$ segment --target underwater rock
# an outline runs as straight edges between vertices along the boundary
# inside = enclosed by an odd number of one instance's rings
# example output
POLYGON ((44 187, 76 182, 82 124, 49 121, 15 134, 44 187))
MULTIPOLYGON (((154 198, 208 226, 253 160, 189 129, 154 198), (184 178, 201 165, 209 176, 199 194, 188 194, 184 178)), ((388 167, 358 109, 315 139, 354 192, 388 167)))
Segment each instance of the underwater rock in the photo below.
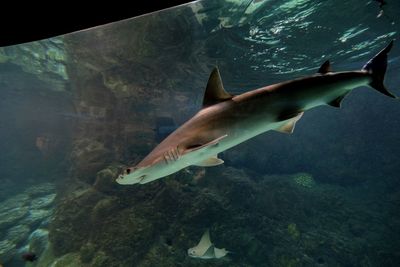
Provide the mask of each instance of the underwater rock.
POLYGON ((37 210, 29 210, 28 216, 23 219, 20 223, 27 225, 34 226, 38 224, 42 221, 46 220, 48 218, 52 215, 52 210, 39 209, 37 210))
POLYGON ((99 229, 99 224, 96 228, 92 227, 93 224, 98 222, 91 222, 91 215, 93 208, 98 202, 105 197, 97 191, 92 189, 83 189, 78 188, 76 195, 72 192, 60 202, 56 209, 52 223, 50 225, 50 230, 49 237, 50 241, 53 245, 54 253, 58 256, 74 251, 78 251, 83 244, 85 244, 94 229, 99 229))
POLYGON ((58 258, 52 263, 51 267, 82 267, 86 266, 80 261, 79 253, 68 253, 59 258, 58 258))
POLYGON ((90 263, 92 260, 94 256, 96 251, 96 247, 91 243, 86 243, 88 244, 83 245, 80 250, 79 252, 80 254, 80 260, 84 263, 90 263))
POLYGON ((108 197, 99 201, 95 206, 91 214, 91 220, 94 222, 101 220, 103 218, 105 218, 110 214, 116 209, 118 208, 117 198, 113 197, 108 197))
POLYGON ((38 229, 31 233, 29 237, 29 243, 28 241, 29 247, 29 251, 34 253, 39 257, 46 249, 48 247, 49 241, 48 239, 49 231, 44 229, 38 229))
POLYGON ((296 240, 300 237, 300 233, 298 229, 296 224, 294 223, 290 223, 287 228, 287 231, 290 236, 295 240, 296 240))
POLYGON ((35 199, 31 201, 30 208, 35 210, 40 209, 46 208, 48 206, 52 204, 56 196, 56 194, 52 194, 45 196, 35 199))
POLYGON ((307 173, 299 173, 294 175, 293 176, 293 181, 298 185, 303 187, 310 188, 314 187, 316 184, 314 179, 312 175, 307 173))
POLYGON ((74 163, 73 167, 75 172, 80 174, 78 175, 83 178, 81 179, 91 184, 93 183, 95 178, 94 174, 103 168, 104 168, 107 163, 110 159, 111 153, 107 148, 105 148, 104 144, 98 141, 86 138, 75 142, 73 148, 71 155, 71 157, 74 163))
POLYGON ((25 194, 26 194, 31 198, 39 197, 40 196, 47 195, 51 194, 55 192, 55 185, 52 183, 44 183, 40 184, 34 185, 25 190, 25 194))
POLYGON ((98 251, 94 256, 91 262, 91 265, 89 266, 96 267, 106 267, 111 266, 111 261, 110 257, 109 257, 102 251, 98 251))
POLYGON ((53 85, 50 87, 56 91, 64 91, 68 78, 66 70, 66 53, 64 49, 64 45, 61 37, 55 37, 49 39, 12 46, 0 48, 0 64, 8 62, 22 67, 23 71, 29 73, 36 75, 40 79, 53 85))
POLYGON ((171 252, 171 251, 164 246, 156 245, 152 246, 149 250, 137 266, 140 267, 163 266, 175 266, 176 264, 173 257, 170 256, 171 252), (161 264, 160 259, 163 259, 161 264))
POLYGON ((13 209, 17 208, 20 208, 27 205, 30 200, 29 195, 25 194, 18 194, 18 195, 10 197, 2 202, 0 202, 0 213, 7 212, 5 211, 13 209))
POLYGON ((17 207, 19 208, 14 208, 10 210, 7 210, 1 213, 0 214, 0 229, 3 229, 17 223, 17 221, 27 215, 29 208, 27 207, 17 207))
POLYGON ((1 241, 0 242, 0 262, 2 263, 6 263, 13 257, 16 252, 16 245, 8 240, 3 240, 1 241))
POLYGON ((94 188, 101 192, 108 193, 106 192, 111 192, 116 189, 120 188, 116 182, 115 181, 115 180, 119 173, 120 168, 111 166, 111 167, 104 169, 97 173, 96 178, 94 185, 94 188))
POLYGON ((21 243, 19 242, 23 241, 28 238, 30 232, 30 228, 25 225, 18 225, 13 227, 8 230, 5 239, 16 244, 21 243))

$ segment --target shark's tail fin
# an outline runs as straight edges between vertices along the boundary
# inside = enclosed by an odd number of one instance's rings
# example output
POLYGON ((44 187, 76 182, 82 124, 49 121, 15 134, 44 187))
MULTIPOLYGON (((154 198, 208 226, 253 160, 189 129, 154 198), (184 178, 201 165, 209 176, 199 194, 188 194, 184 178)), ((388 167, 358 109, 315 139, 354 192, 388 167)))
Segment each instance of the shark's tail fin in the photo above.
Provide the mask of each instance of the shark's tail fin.
POLYGON ((371 75, 373 80, 372 81, 369 85, 373 88, 385 95, 389 96, 390 97, 395 98, 397 97, 387 90, 383 83, 387 67, 387 54, 391 49, 393 45, 393 39, 388 45, 387 47, 382 50, 364 65, 362 69, 368 71, 371 75))

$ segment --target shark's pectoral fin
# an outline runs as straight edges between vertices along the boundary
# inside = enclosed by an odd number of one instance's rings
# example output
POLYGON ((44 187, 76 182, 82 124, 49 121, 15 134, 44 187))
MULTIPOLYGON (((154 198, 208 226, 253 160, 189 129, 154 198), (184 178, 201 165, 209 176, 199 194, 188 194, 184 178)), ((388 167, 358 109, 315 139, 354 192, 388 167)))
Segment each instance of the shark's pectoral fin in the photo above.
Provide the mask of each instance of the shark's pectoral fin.
POLYGON ((276 130, 283 133, 293 133, 295 126, 296 122, 301 118, 304 112, 300 112, 296 117, 294 117, 286 122, 286 123, 276 130))
POLYGON ((227 134, 224 135, 219 137, 204 144, 197 144, 187 147, 185 153, 188 153, 202 149, 204 149, 208 147, 211 147, 215 145, 218 145, 219 142, 226 137, 227 137, 227 134))
POLYGON ((347 93, 345 94, 341 96, 340 96, 332 101, 327 104, 334 107, 340 108, 341 104, 341 103, 343 99, 347 94, 347 93))
POLYGON ((224 163, 224 161, 216 156, 215 156, 202 161, 195 164, 194 164, 195 166, 208 167, 216 166, 224 163))

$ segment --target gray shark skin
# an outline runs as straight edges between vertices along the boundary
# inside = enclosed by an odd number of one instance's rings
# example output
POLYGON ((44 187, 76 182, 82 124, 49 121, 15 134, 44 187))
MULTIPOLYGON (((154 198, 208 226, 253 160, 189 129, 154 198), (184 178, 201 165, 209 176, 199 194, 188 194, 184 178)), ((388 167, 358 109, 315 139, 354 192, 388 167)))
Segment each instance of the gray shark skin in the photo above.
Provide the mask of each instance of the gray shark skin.
POLYGON ((115 181, 121 185, 138 184, 144 184, 174 173, 190 165, 205 166, 214 166, 224 163, 218 158, 217 154, 262 133, 272 130, 287 133, 292 133, 295 125, 305 111, 321 105, 330 105, 334 107, 340 107, 340 102, 349 92, 358 87, 367 85, 390 97, 397 98, 382 85, 387 66, 387 53, 392 49, 393 41, 391 41, 388 46, 367 62, 361 70, 341 72, 331 72, 329 60, 321 66, 317 74, 264 87, 235 96, 231 95, 224 90, 218 69, 216 67, 211 73, 204 96, 203 108, 189 120, 173 132, 137 165, 126 169, 115 181))

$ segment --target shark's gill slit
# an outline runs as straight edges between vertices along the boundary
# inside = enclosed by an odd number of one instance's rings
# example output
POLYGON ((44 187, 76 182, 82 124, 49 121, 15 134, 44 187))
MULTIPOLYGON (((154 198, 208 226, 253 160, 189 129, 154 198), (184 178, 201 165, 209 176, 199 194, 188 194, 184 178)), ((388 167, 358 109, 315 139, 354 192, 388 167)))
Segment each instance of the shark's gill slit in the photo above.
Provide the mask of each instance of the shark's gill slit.
POLYGON ((172 149, 171 152, 173 154, 175 162, 176 161, 178 160, 178 155, 175 149, 172 149))
POLYGON ((173 150, 169 150, 168 152, 172 161, 175 161, 175 156, 173 152, 173 150))
POLYGON ((166 164, 169 164, 169 161, 168 156, 165 152, 163 156, 164 158, 164 160, 166 164))

